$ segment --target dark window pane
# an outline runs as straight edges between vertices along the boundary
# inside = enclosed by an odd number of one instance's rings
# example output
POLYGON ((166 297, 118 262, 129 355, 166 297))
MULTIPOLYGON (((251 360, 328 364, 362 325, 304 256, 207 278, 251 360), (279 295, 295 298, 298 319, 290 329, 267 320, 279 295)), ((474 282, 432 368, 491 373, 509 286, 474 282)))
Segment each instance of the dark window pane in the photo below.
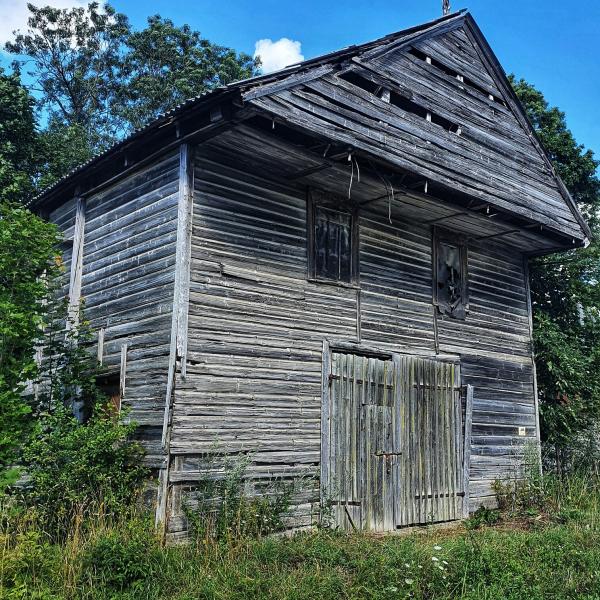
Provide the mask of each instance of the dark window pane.
POLYGON ((348 282, 351 280, 352 269, 351 254, 351 214, 343 213, 321 207, 315 207, 315 245, 314 252, 315 274, 317 278, 348 282))
POLYGON ((438 308, 443 313, 459 318, 464 318, 467 304, 465 275, 462 254, 465 248, 459 244, 446 240, 437 240, 437 250, 436 279, 435 283, 438 308))

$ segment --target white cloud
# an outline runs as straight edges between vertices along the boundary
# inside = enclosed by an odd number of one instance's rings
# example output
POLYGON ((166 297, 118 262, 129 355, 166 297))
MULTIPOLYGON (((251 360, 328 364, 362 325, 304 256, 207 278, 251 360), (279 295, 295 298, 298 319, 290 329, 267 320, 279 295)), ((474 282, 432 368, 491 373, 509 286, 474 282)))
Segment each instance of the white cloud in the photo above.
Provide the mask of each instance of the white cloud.
POLYGON ((276 41, 269 39, 261 39, 256 42, 255 47, 254 57, 260 56, 263 73, 269 73, 283 68, 290 65, 303 61, 304 57, 301 52, 301 43, 298 41, 294 41, 284 37, 276 41))
POLYGON ((20 29, 23 33, 27 28, 27 20, 29 16, 29 12, 27 6, 28 1, 37 6, 51 6, 57 8, 71 8, 77 6, 86 6, 87 0, 0 0, 0 45, 3 46, 5 42, 13 39, 13 31, 20 29))

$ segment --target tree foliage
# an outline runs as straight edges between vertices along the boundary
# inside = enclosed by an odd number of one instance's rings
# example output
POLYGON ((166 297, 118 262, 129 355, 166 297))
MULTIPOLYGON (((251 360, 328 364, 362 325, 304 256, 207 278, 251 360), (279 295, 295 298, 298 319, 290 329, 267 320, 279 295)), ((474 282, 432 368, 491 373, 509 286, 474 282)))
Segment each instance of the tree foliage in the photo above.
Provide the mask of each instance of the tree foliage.
POLYGON ((44 184, 61 176, 73 167, 75 159, 87 159, 91 154, 107 147, 134 129, 186 99, 223 84, 253 75, 259 63, 248 55, 214 44, 186 25, 178 27, 170 20, 156 15, 148 18, 147 28, 133 32, 127 18, 108 4, 90 2, 87 6, 65 9, 27 5, 30 12, 27 31, 18 33, 13 41, 6 44, 6 50, 21 57, 15 63, 18 68, 27 68, 38 97, 38 107, 47 114, 49 125, 43 139, 46 145, 51 144, 54 152, 44 154, 50 169, 45 171, 44 184), (76 151, 66 155, 75 144, 76 151), (61 146, 60 140, 71 142, 61 146))
POLYGON ((58 234, 55 227, 32 214, 21 206, 0 203, 0 470, 16 461, 19 445, 23 442, 31 424, 30 414, 33 407, 24 401, 25 382, 37 377, 37 367, 34 358, 36 345, 40 343, 49 299, 48 279, 59 270, 59 262, 57 258, 58 234))
POLYGON ((39 106, 47 111, 50 118, 60 121, 69 126, 77 126, 83 128, 93 149, 100 149, 113 141, 118 134, 118 125, 112 116, 111 105, 120 82, 114 76, 122 60, 122 48, 130 30, 127 18, 108 5, 100 9, 98 2, 90 2, 87 7, 60 9, 49 6, 37 7, 31 3, 27 5, 29 10, 28 29, 25 33, 19 32, 13 41, 6 44, 7 51, 27 58, 20 65, 28 65, 28 72, 35 82, 34 90, 39 94, 39 106))
POLYGON ((115 102, 115 110, 131 128, 139 128, 147 121, 158 116, 186 99, 194 97, 215 87, 254 75, 259 63, 248 55, 212 43, 186 25, 178 27, 171 20, 155 15, 149 18, 146 29, 132 32, 127 38, 123 62, 119 72, 120 87, 115 102))
POLYGON ((94 152, 92 144, 86 132, 85 127, 79 124, 68 124, 56 117, 52 117, 46 128, 40 132, 38 139, 39 153, 38 175, 36 181, 36 190, 40 191, 51 185, 75 168, 83 164, 93 156, 94 152))
POLYGON ((31 193, 34 183, 33 179, 36 171, 36 159, 38 147, 34 110, 34 100, 25 87, 21 84, 19 71, 9 74, 5 74, 4 70, 0 69, 0 201, 17 201, 31 193))
POLYGON ((543 437, 553 448, 558 462, 568 460, 570 447, 582 433, 598 422, 600 411, 600 247, 597 240, 600 227, 598 220, 600 205, 600 181, 596 173, 600 162, 595 159, 593 153, 577 143, 567 126, 565 114, 555 107, 550 107, 541 92, 525 81, 513 79, 512 83, 538 135, 548 152, 555 167, 592 227, 595 236, 589 247, 536 259, 531 263, 531 287, 534 312, 534 337, 543 437))
POLYGON ((89 420, 84 424, 80 423, 67 408, 60 406, 50 413, 37 420, 34 431, 24 451, 24 462, 30 479, 26 496, 29 505, 35 507, 36 515, 45 531, 58 537, 78 514, 84 516, 101 512, 110 517, 118 517, 132 502, 148 472, 142 461, 143 450, 140 444, 131 440, 137 425, 112 414, 109 408, 100 403, 89 420))

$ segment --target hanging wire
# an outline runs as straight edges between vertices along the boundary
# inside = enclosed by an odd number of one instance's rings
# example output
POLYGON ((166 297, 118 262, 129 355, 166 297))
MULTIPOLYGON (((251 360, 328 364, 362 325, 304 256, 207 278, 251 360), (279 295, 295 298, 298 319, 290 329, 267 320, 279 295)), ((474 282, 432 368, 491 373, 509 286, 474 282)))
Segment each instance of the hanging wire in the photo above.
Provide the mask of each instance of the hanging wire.
POLYGON ((391 181, 389 181, 390 188, 391 192, 391 196, 388 197, 388 219, 390 224, 392 224, 391 211, 391 207, 392 203, 394 200, 394 190, 393 185, 391 181))
POLYGON ((352 198, 351 197, 351 191, 353 183, 354 175, 354 162, 352 159, 352 155, 350 152, 348 155, 348 160, 351 164, 351 173, 348 191, 348 199, 352 198))

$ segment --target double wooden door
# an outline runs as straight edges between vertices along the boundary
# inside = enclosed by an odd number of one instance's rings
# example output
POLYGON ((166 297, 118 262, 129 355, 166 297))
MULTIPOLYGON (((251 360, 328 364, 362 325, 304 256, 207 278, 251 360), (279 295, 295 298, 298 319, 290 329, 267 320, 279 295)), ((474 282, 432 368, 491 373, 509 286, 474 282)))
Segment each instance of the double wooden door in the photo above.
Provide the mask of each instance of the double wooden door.
POLYGON ((331 508, 336 524, 342 528, 375 531, 389 531, 409 525, 453 520, 462 517, 464 491, 463 486, 463 422, 459 364, 398 355, 388 359, 333 351, 330 356, 327 380, 324 386, 322 438, 322 485, 323 503, 331 508))

